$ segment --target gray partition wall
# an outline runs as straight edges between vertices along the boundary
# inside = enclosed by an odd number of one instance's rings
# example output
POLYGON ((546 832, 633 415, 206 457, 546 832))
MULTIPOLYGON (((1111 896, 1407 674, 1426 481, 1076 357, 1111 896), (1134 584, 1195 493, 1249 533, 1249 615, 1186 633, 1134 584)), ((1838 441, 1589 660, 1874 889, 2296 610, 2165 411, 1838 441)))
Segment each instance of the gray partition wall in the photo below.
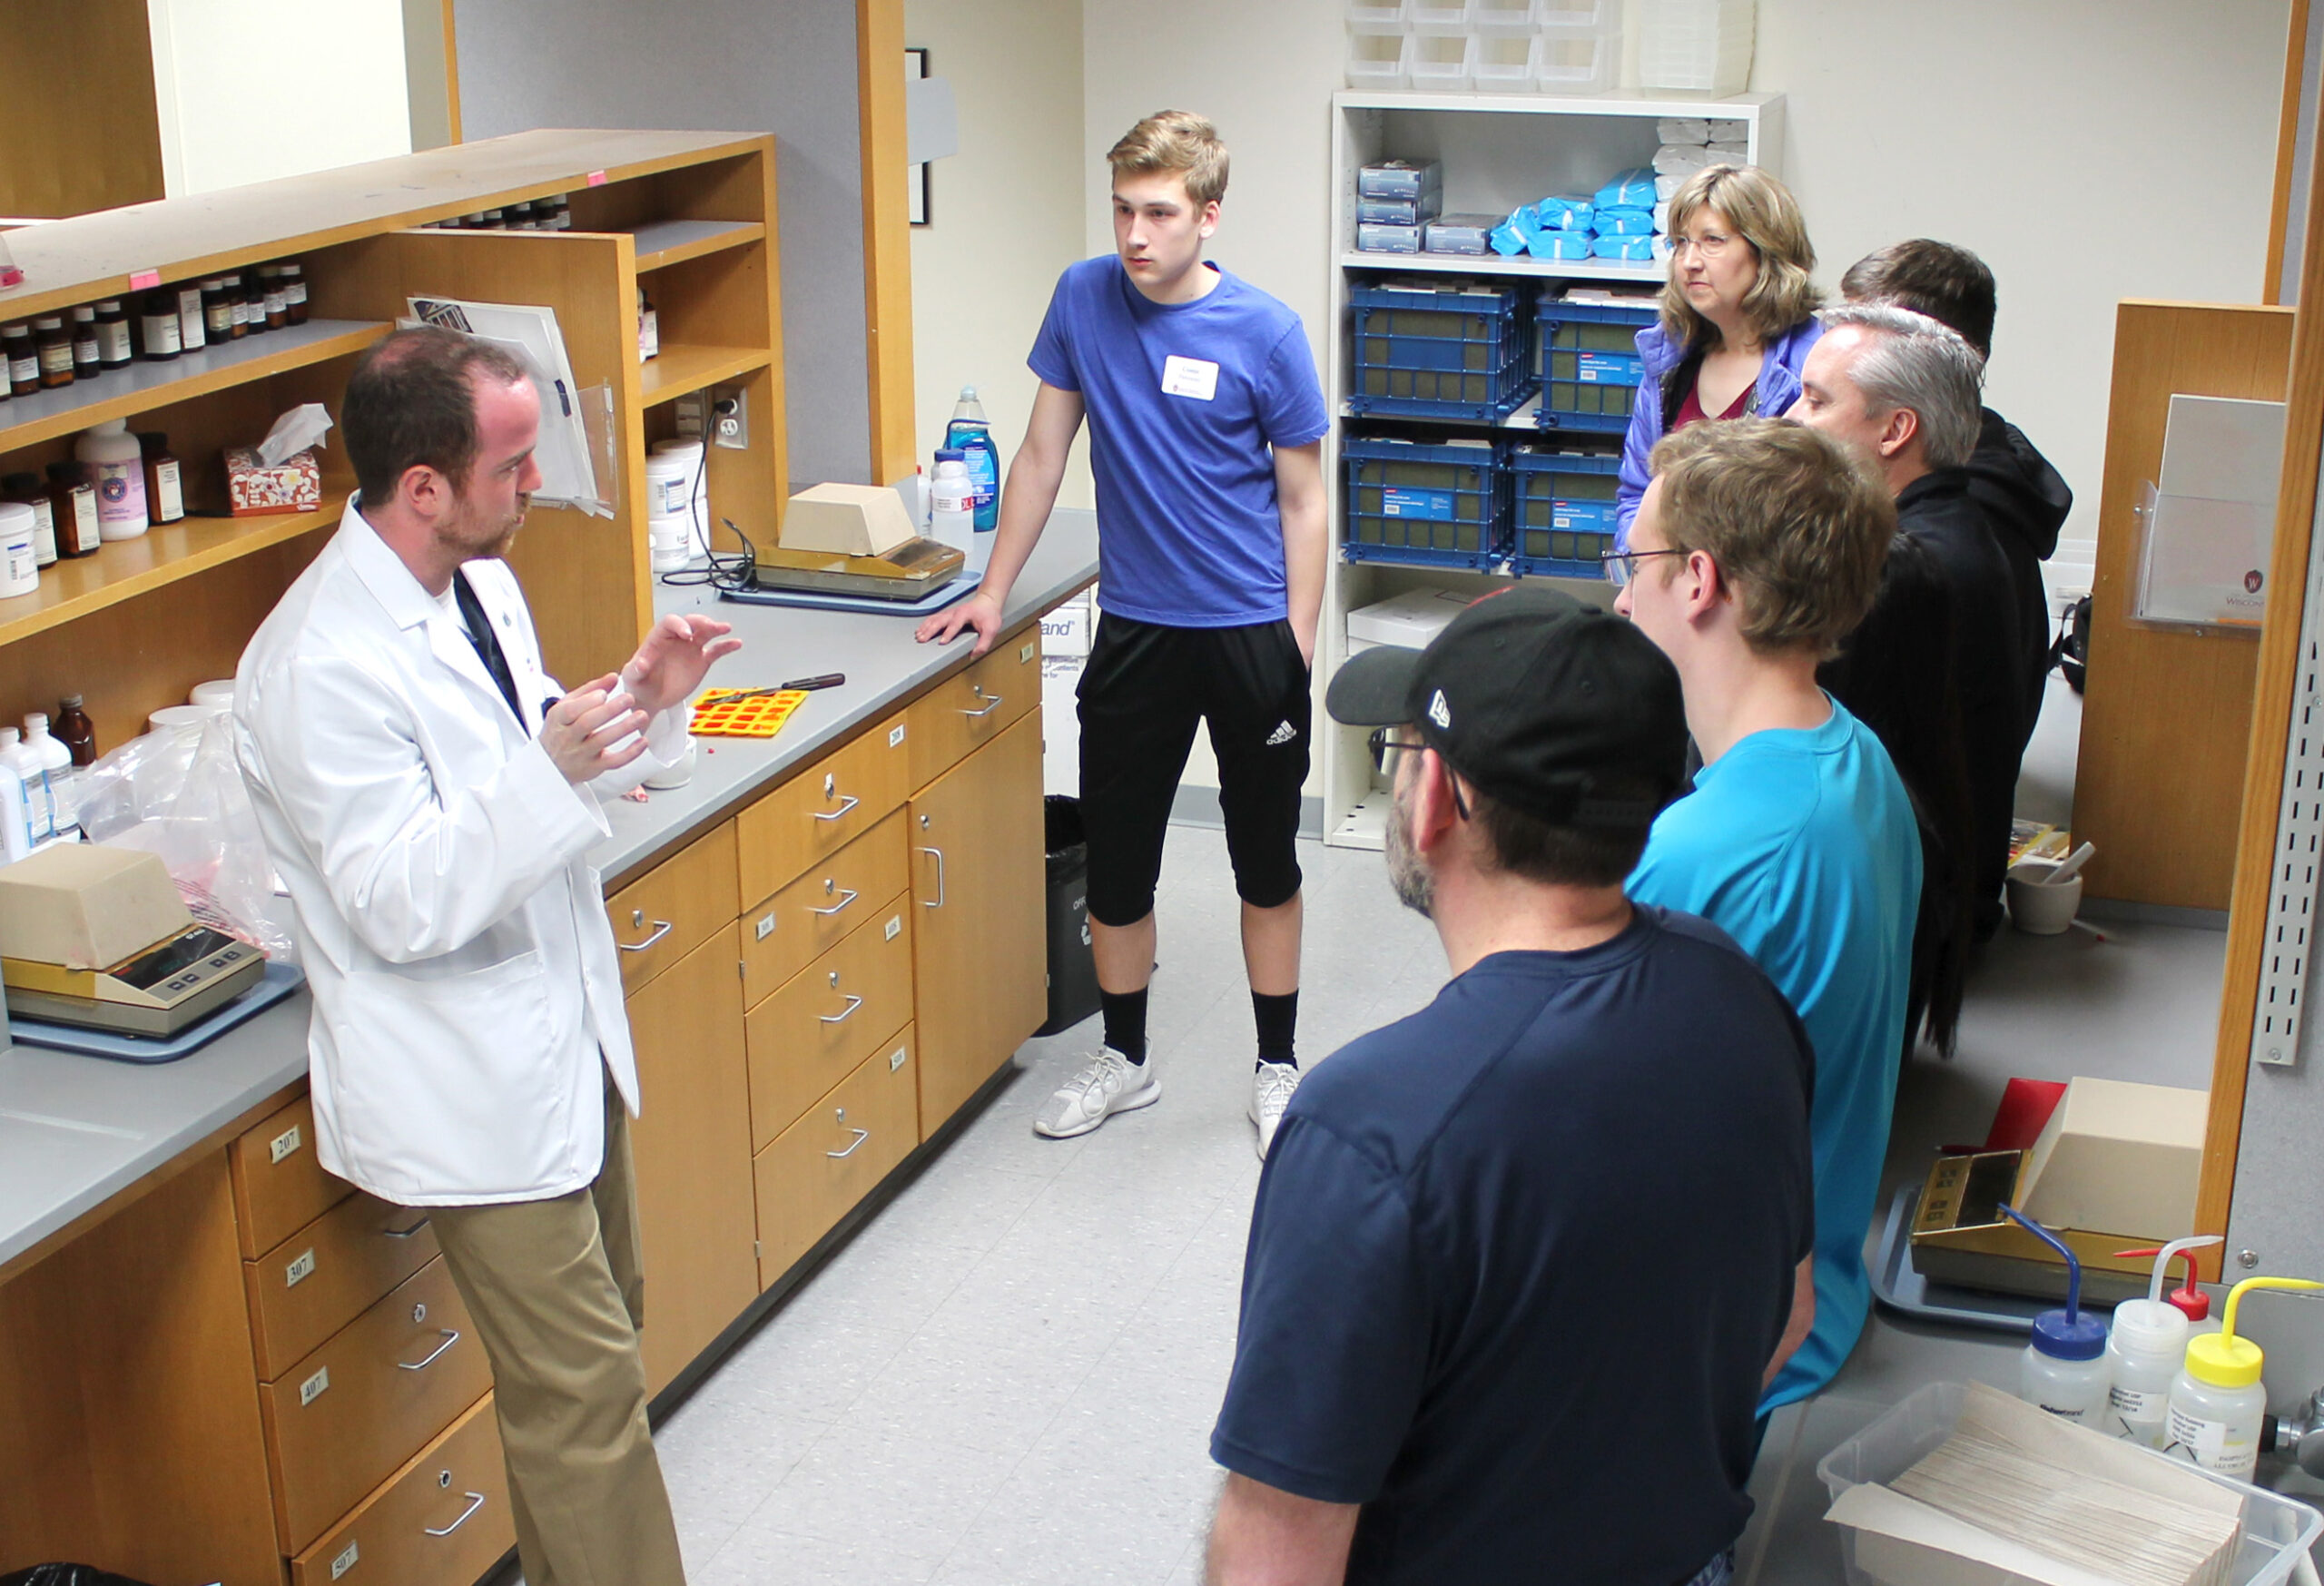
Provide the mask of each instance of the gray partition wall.
POLYGON ((463 134, 471 141, 543 126, 770 132, 779 140, 777 170, 789 472, 798 485, 824 481, 872 482, 855 0, 455 0, 457 62, 463 134))

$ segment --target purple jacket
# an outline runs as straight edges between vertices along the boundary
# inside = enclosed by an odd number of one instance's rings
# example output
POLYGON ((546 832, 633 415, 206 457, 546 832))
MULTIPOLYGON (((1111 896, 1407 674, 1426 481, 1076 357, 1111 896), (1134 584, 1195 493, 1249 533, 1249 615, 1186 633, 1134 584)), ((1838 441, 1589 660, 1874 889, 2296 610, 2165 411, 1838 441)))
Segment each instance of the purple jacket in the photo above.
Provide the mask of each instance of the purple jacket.
MULTIPOLYGON (((1659 323, 1640 330, 1635 340, 1643 365, 1643 375, 1625 439, 1619 483, 1616 550, 1628 549, 1630 527, 1650 477, 1647 459, 1664 432, 1662 389, 1666 378, 1683 361, 1685 350, 1676 345, 1659 323)), ((1801 394, 1800 371, 1809 350, 1823 332, 1821 321, 1812 317, 1767 345, 1748 414, 1776 418, 1787 412, 1801 394)))

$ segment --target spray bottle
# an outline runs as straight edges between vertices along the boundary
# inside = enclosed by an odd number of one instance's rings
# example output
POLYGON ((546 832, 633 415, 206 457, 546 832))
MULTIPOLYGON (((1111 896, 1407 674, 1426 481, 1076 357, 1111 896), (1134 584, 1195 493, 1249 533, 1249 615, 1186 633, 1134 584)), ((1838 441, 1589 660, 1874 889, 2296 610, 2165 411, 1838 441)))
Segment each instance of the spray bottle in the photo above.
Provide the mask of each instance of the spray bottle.
POLYGON ((2107 1345, 2111 1374, 2106 1432, 2160 1450, 2167 1440, 2169 1397, 2185 1356, 2193 1322, 2208 1315, 2209 1297, 2195 1286, 2193 1250, 2223 1242, 2221 1235, 2178 1239, 2160 1248, 2117 1252, 2123 1258, 2157 1255, 2148 1297, 2123 1301, 2115 1307, 2107 1345), (2189 1268, 2186 1288, 2164 1296, 2170 1263, 2183 1255, 2189 1268))
POLYGON ((2299 1291, 2324 1290, 2324 1283, 2264 1276, 2242 1280, 2229 1294, 2221 1333, 2194 1336, 2187 1345, 2184 1365, 2169 1397, 2166 1453, 2246 1483, 2254 1477, 2261 1423, 2266 1413, 2266 1391, 2260 1380, 2265 1357, 2260 1346, 2237 1335, 2240 1304, 2246 1292, 2255 1288, 2299 1291))
POLYGON ((2065 1262, 2069 1275, 2066 1307, 2043 1312, 2033 1322, 2031 1342, 2022 1356, 2019 1398, 2061 1418, 2096 1428, 2102 1424, 2108 1403, 2109 1368, 2106 1354, 2106 1324, 2082 1310, 2078 1300, 2082 1276, 2079 1261, 2072 1250, 2047 1229, 2004 1203, 1999 1209, 2052 1247, 2065 1262))
POLYGON ((944 448, 960 449, 973 489, 972 511, 974 531, 986 532, 996 528, 1000 488, 997 451, 991 438, 990 424, 973 386, 964 387, 945 434, 944 448))

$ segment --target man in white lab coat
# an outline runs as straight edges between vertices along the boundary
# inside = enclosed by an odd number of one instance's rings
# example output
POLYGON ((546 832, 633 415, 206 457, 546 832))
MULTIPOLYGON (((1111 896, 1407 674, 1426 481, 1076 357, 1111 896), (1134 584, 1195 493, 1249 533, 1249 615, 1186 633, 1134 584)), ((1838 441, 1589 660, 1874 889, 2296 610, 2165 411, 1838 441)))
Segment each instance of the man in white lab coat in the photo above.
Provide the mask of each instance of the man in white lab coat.
POLYGON ((565 692, 545 675, 527 605, 503 556, 537 486, 538 397, 517 363, 489 343, 428 328, 395 333, 365 356, 350 376, 340 426, 359 488, 337 535, 257 631, 237 670, 234 739, 270 852, 294 902, 313 1004, 310 1066, 320 1163, 377 1197, 428 1210, 446 1261, 491 1362, 519 1552, 531 1586, 655 1586, 684 1580, 670 1511, 648 1432, 637 1332, 644 1315, 626 1126, 639 1090, 615 949, 588 849, 610 830, 599 806, 684 752, 688 702, 711 661, 738 646, 723 622, 665 616, 622 672, 565 692))

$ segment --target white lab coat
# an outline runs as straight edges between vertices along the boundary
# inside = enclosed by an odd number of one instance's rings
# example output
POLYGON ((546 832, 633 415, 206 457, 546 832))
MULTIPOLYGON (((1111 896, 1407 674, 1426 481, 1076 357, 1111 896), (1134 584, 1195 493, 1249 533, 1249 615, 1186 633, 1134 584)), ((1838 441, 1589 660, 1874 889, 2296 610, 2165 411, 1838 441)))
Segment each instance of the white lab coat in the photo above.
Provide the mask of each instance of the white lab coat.
POLYGON ((598 805, 684 754, 687 713, 675 705, 653 720, 646 755, 586 788, 571 786, 536 741, 545 704, 563 693, 544 673, 530 617, 514 575, 498 560, 470 562, 466 570, 507 659, 524 716, 521 729, 460 625, 419 584, 350 503, 336 536, 256 632, 238 666, 233 714, 236 749, 271 857, 293 901, 313 1003, 309 1051, 319 1160, 329 1170, 398 1205, 473 1205, 552 1197, 589 1185, 603 1161, 603 1072, 608 1070, 634 1114, 639 1089, 614 942, 587 850, 610 830, 598 805))

